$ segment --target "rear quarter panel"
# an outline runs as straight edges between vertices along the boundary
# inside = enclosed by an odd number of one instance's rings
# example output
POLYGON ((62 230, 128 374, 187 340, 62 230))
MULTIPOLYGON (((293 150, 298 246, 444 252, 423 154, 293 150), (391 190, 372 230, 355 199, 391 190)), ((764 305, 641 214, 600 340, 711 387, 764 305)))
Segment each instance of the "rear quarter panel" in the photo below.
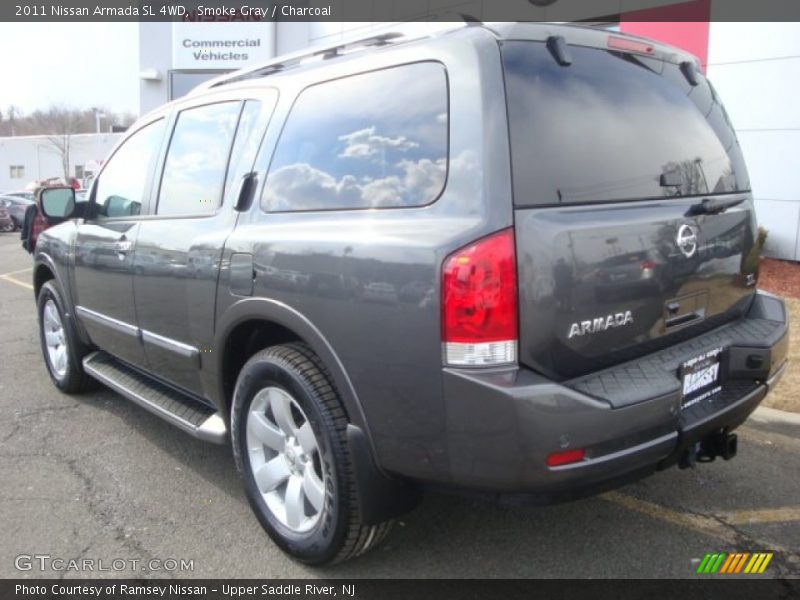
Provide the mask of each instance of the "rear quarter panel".
POLYGON ((280 100, 267 133, 257 169, 262 183, 280 130, 298 91, 315 82, 406 63, 432 59, 445 65, 448 75, 450 110, 449 170, 445 190, 434 204, 417 208, 276 213, 264 213, 259 206, 260 189, 250 213, 243 215, 226 245, 216 310, 220 320, 247 300, 231 293, 228 283, 231 253, 252 253, 255 273, 254 295, 280 302, 303 315, 333 350, 352 388, 351 421, 365 427, 382 468, 422 479, 440 479, 450 471, 446 445, 448 418, 442 396, 442 359, 440 329, 439 283, 441 262, 450 252, 477 238, 512 224, 509 157, 502 76, 497 41, 485 31, 463 31, 436 41, 411 44, 336 64, 323 71, 273 81, 281 87, 280 100))

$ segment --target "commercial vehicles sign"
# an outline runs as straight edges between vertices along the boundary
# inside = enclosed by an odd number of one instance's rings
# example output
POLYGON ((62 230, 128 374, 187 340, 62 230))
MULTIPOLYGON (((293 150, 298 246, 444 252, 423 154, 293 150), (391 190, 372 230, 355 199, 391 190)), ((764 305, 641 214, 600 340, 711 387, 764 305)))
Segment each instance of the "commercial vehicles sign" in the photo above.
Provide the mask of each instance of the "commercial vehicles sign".
POLYGON ((273 31, 268 24, 255 22, 247 23, 233 23, 201 22, 174 22, 172 28, 173 69, 237 69, 267 60, 272 56, 273 40, 273 31))

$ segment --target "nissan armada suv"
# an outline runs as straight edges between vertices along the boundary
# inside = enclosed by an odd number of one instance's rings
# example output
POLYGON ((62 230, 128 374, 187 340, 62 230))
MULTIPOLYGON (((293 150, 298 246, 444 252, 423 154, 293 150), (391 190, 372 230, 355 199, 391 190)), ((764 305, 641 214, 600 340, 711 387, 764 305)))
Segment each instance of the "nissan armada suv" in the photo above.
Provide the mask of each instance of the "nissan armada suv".
POLYGON ((750 185, 739 144, 718 96, 690 54, 648 40, 583 27, 529 24, 487 26, 472 24, 418 37, 386 33, 225 75, 138 120, 107 160, 78 216, 72 190, 48 189, 42 195, 44 213, 69 220, 43 232, 36 248, 34 278, 43 353, 52 381, 66 393, 80 392, 96 379, 195 437, 231 445, 253 511, 276 545, 310 565, 343 560, 372 548, 386 535, 393 518, 412 508, 425 488, 487 494, 506 501, 554 502, 617 486, 672 465, 686 466, 736 455, 736 429, 753 411, 785 369, 789 337, 783 301, 757 290, 759 239, 750 185))

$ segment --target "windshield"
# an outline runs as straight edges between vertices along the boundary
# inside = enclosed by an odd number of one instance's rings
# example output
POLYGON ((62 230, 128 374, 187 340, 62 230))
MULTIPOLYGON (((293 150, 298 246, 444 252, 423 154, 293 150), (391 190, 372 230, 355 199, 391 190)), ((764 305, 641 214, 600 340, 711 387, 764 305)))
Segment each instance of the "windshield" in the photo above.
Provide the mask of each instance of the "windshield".
POLYGON ((573 64, 561 67, 541 42, 508 42, 503 45, 511 142, 515 204, 524 206, 691 196, 748 191, 749 183, 738 142, 725 112, 709 82, 698 74, 698 85, 691 86, 677 65, 624 53, 581 47, 570 47, 573 64))

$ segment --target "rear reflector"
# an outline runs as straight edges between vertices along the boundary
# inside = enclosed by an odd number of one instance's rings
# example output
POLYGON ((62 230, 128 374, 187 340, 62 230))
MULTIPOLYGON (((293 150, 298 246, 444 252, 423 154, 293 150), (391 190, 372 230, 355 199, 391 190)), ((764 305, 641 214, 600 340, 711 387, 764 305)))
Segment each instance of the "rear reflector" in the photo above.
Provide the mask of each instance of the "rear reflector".
POLYGON ((441 302, 442 306, 442 339, 446 364, 456 366, 483 366, 515 363, 517 359, 517 290, 515 253, 513 229, 506 229, 477 241, 455 252, 446 259, 443 266, 441 302))
POLYGON ((611 49, 653 55, 655 50, 653 45, 647 43, 620 37, 608 37, 608 47, 611 49))
POLYGON ((546 460, 546 465, 552 467, 565 465, 582 461, 585 457, 585 449, 572 449, 564 451, 549 454, 546 460))

